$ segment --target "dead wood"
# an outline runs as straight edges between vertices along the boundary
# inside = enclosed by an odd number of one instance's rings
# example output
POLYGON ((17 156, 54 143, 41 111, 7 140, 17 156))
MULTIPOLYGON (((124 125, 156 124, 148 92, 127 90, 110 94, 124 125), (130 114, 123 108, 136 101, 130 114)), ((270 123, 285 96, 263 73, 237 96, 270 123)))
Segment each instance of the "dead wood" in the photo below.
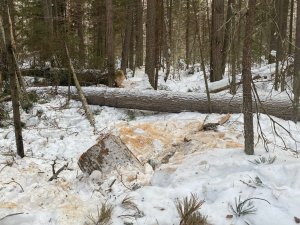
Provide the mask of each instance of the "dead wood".
MULTIPOLYGON (((225 90, 229 89, 231 86, 231 84, 228 84, 224 86, 219 88, 208 91, 211 93, 218 93, 225 90)), ((257 75, 253 77, 252 80, 256 80, 261 78, 261 76, 259 75, 257 75)), ((238 85, 242 84, 242 80, 241 80, 237 82, 236 81, 236 85, 238 85)))
MULTIPOLYGON (((83 91, 89 104, 94 105, 107 106, 119 108, 125 108, 134 109, 176 113, 186 111, 192 111, 204 113, 209 113, 209 110, 207 102, 207 97, 205 93, 177 93, 165 91, 142 90, 132 90, 121 88, 102 88, 82 87, 83 91)), ((263 99, 261 96, 261 100, 257 105, 253 99, 254 113, 257 112, 266 114, 289 120, 293 119, 293 104, 287 96, 286 98, 273 96, 272 98, 267 98, 263 99)), ((227 114, 238 113, 242 113, 242 104, 243 100, 242 95, 238 94, 234 96, 226 95, 220 93, 218 94, 211 95, 211 104, 213 113, 227 114)), ((44 87, 45 88, 31 88, 30 90, 40 93, 45 92, 52 89, 44 87)), ((63 94, 67 94, 67 88, 65 87, 58 88, 58 93, 63 94)), ((72 88, 72 93, 76 95, 76 89, 72 88)), ((298 118, 300 118, 300 108, 299 110, 299 114, 298 118)))
MULTIPOLYGON (((51 68, 47 67, 49 68, 38 68, 22 69, 21 71, 23 75, 24 76, 28 76, 41 78, 45 78, 47 82, 47 85, 59 85, 64 86, 68 85, 68 83, 69 69, 65 68, 51 68)), ((104 70, 92 69, 76 69, 74 70, 77 76, 78 80, 82 86, 86 86, 100 84, 107 84, 108 82, 108 74, 103 71, 104 70)))
POLYGON ((107 135, 102 137, 97 144, 93 146, 80 156, 78 163, 79 166, 82 171, 90 175, 94 170, 98 170, 106 174, 116 169, 116 167, 125 167, 131 165, 142 171, 143 167, 139 160, 135 157, 125 144, 123 143, 119 137, 112 135, 107 135))
POLYGON ((84 95, 83 90, 82 92, 81 86, 77 78, 77 76, 74 69, 73 64, 70 57, 68 48, 65 42, 65 47, 66 53, 69 63, 69 68, 76 86, 77 91, 79 96, 82 103, 82 105, 85 111, 87 119, 88 119, 92 127, 93 126, 95 129, 95 120, 93 115, 89 107, 85 96, 84 95))
POLYGON ((55 164, 55 160, 54 163, 52 166, 52 171, 54 172, 53 176, 47 181, 53 181, 51 180, 57 179, 59 174, 68 167, 68 163, 62 166, 59 170, 55 172, 54 166, 55 164))

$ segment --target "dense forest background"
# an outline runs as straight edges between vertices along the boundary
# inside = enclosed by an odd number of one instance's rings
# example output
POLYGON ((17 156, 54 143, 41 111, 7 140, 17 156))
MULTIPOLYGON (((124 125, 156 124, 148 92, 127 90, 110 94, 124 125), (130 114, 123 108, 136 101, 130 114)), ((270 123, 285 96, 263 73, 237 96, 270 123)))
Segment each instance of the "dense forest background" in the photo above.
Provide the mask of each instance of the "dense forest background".
MULTIPOLYGON (((249 1, 193 0, 176 1, 170 0, 143 1, 139 0, 127 1, 123 0, 105 1, 80 0, 76 1, 69 0, 15 1, 9 0, 8 4, 10 9, 19 61, 29 63, 30 67, 44 66, 50 62, 52 67, 63 67, 66 63, 64 48, 64 41, 69 46, 71 57, 77 68, 89 68, 106 70, 108 66, 119 60, 117 67, 134 69, 145 64, 150 77, 155 73, 152 67, 166 69, 169 74, 170 66, 174 69, 170 72, 174 74, 177 67, 202 63, 210 77, 210 81, 220 80, 224 74, 226 64, 233 75, 241 71, 243 45, 246 29, 245 20, 249 1)), ((294 48, 296 28, 296 5, 294 0, 286 1, 274 0, 270 1, 260 0, 256 2, 255 23, 255 29, 253 33, 253 43, 251 49, 253 63, 274 62, 281 64, 294 54, 294 48)), ((284 75, 278 75, 275 81, 275 88, 285 89, 284 75)), ((2 14, 5 13, 4 1, 2 1, 2 14)))

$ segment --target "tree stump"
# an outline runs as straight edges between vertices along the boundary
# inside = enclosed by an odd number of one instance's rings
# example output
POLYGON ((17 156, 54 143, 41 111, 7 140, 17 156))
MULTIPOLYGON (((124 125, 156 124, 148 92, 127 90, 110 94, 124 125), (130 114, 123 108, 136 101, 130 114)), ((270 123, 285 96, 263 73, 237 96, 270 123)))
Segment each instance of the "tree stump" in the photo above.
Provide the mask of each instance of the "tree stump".
POLYGON ((107 135, 102 137, 97 144, 93 146, 81 155, 78 161, 78 165, 83 172, 90 175, 94 170, 98 170, 105 174, 109 173, 119 167, 133 166, 142 171, 144 168, 140 162, 132 153, 122 141, 119 137, 112 135, 107 135))

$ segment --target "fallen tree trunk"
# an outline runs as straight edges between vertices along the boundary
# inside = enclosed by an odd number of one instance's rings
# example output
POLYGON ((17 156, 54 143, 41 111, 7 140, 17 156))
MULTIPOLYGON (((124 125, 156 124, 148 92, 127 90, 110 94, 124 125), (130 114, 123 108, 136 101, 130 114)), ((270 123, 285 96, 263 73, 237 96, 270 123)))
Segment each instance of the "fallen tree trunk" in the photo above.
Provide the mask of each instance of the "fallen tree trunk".
MULTIPOLYGON (((208 92, 213 93, 218 93, 225 90, 229 89, 231 86, 231 84, 229 83, 225 85, 215 89, 212 89, 208 92)), ((254 76, 253 76, 252 80, 256 80, 261 78, 261 76, 260 75, 256 75, 254 76)), ((240 80, 235 83, 236 85, 240 85, 242 84, 242 80, 240 80)))
MULTIPOLYGON (((205 93, 177 93, 165 91, 159 91, 147 90, 143 91, 139 90, 134 90, 110 88, 105 88, 83 87, 83 91, 89 104, 95 105, 108 106, 120 108, 125 108, 154 111, 165 112, 171 112, 194 111, 204 113, 209 113, 207 98, 205 93)), ((285 119, 293 119, 293 107, 289 98, 278 98, 274 97, 271 99, 261 97, 262 105, 257 102, 258 108, 256 108, 256 103, 253 101, 253 110, 285 119)), ((242 113, 242 102, 243 100, 242 95, 235 95, 235 96, 220 94, 211 95, 212 113, 242 113)), ((43 88, 30 88, 31 91, 44 92, 51 89, 51 87, 43 88)), ((58 93, 63 94, 67 94, 67 87, 58 87, 58 93)), ((75 94, 77 90, 72 86, 71 92, 75 94)), ((300 114, 299 112, 298 118, 300 118, 300 114)))
MULTIPOLYGON (((68 81, 69 71, 67 68, 35 68, 33 69, 22 69, 21 71, 23 76, 27 76, 45 78, 50 80, 49 86, 50 85, 68 85, 68 81)), ((81 85, 85 86, 89 85, 93 85, 101 83, 102 84, 107 84, 108 82, 108 75, 104 71, 95 69, 84 69, 80 70, 75 70, 75 72, 81 85)))

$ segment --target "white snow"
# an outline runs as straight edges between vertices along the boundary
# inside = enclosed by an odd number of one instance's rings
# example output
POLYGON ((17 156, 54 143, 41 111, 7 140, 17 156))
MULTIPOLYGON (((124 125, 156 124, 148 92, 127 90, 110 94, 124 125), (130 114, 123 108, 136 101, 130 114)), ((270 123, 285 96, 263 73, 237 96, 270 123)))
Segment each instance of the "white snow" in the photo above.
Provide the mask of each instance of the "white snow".
MULTIPOLYGON (((300 126, 290 121, 273 118, 291 133, 272 123, 267 115, 260 115, 260 123, 270 151, 265 150, 263 141, 259 136, 256 115, 254 120, 255 142, 255 156, 247 156, 243 151, 243 117, 239 114, 235 114, 215 132, 211 131, 206 132, 197 130, 206 117, 205 113, 185 112, 176 114, 166 113, 157 113, 97 106, 91 106, 96 118, 97 133, 94 133, 85 117, 80 102, 72 100, 68 107, 64 107, 66 100, 65 96, 45 94, 29 113, 22 112, 22 121, 26 124, 23 130, 23 138, 27 157, 21 159, 15 156, 16 149, 12 124, 0 127, 0 225, 39 225, 43 224, 62 225, 82 225, 89 221, 88 216, 97 217, 97 208, 107 201, 114 206, 111 224, 118 225, 128 224, 141 225, 178 225, 180 220, 176 210, 175 201, 194 194, 205 201, 199 212, 206 216, 209 223, 219 225, 240 224, 289 225, 295 224, 294 216, 300 218, 300 175, 299 158, 300 126), (77 164, 79 156, 96 143, 100 134, 109 132, 119 135, 135 143, 134 140, 147 140, 138 144, 141 156, 146 157, 147 151, 153 151, 153 155, 159 155, 169 152, 175 147, 176 151, 167 164, 159 164, 155 170, 146 162, 144 171, 137 171, 130 167, 120 172, 116 164, 116 170, 110 174, 103 174, 99 171, 95 171, 89 176, 83 175, 77 164), (235 198, 243 200, 253 198, 256 213, 238 217, 232 211, 230 205, 235 206, 235 198), (139 209, 139 213, 131 209, 125 209, 121 203, 126 196, 130 196, 139 209), (52 175, 52 163, 56 160, 55 171, 68 163, 68 169, 60 173, 58 179, 47 181, 52 175), (254 164, 261 157, 267 159, 277 157, 273 164, 254 164), (225 218, 231 214, 234 218, 225 218), (15 213, 23 213, 16 215, 10 215, 15 213)), ((178 92, 205 92, 203 74, 198 72, 193 75, 184 74, 173 76, 165 84, 162 72, 159 81, 161 89, 178 92)), ((143 90, 151 88, 146 76, 142 70, 138 70, 133 77, 125 81, 125 88, 143 90)), ((273 91, 271 82, 264 86, 258 83, 259 94, 279 98, 284 95, 273 91)), ((274 65, 254 69, 254 74, 265 74, 270 80, 274 65)), ((205 122, 216 122, 224 115, 210 114, 205 122)), ((12 113, 10 104, 6 104, 6 108, 12 113)), ((212 84, 209 88, 217 88, 218 84, 212 84)), ((219 84, 228 82, 225 78, 219 84)), ((227 90, 221 94, 229 95, 227 90)))

